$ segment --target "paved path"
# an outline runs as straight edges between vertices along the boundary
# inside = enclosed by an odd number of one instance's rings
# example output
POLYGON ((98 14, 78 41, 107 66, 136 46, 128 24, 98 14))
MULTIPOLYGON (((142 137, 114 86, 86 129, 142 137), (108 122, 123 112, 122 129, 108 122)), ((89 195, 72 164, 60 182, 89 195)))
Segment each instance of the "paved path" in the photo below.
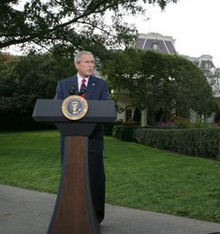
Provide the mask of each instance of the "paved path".
MULTIPOLYGON (((216 223, 198 221, 198 220, 184 218, 152 212, 138 210, 116 206, 106 204, 106 217, 101 226, 101 230, 102 234, 201 234, 220 233, 220 224, 216 223)), ((9 186, 0 185, 0 234, 45 234, 47 231, 56 198, 56 195, 17 188, 9 186)))

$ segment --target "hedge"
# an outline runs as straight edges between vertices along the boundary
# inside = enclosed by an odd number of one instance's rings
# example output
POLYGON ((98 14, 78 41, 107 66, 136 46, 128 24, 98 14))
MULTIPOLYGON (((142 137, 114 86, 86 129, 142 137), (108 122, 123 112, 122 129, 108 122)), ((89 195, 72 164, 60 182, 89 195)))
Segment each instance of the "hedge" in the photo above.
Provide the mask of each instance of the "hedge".
POLYGON ((121 125, 115 125, 112 131, 112 136, 119 139, 123 141, 127 141, 131 142, 136 140, 135 133, 136 133, 136 129, 140 128, 140 126, 136 125, 131 126, 121 125))
POLYGON ((197 156, 213 157, 217 157, 219 153, 219 147, 220 133, 219 129, 215 128, 191 129, 142 129, 140 128, 136 130, 136 140, 138 143, 148 145, 146 146, 156 147, 160 149, 170 150, 188 155, 197 156))
POLYGON ((114 122, 112 123, 106 123, 102 124, 104 125, 104 135, 107 136, 112 136, 113 134, 113 130, 114 126, 121 124, 118 122, 114 122))

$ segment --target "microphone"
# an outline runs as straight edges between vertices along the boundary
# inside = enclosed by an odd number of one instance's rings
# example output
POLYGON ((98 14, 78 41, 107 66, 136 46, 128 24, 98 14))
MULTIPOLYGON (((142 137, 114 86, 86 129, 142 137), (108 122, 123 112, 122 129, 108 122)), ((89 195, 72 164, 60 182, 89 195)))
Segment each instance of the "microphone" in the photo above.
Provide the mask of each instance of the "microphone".
POLYGON ((68 89, 69 93, 72 95, 78 95, 77 90, 74 84, 73 86, 68 89))

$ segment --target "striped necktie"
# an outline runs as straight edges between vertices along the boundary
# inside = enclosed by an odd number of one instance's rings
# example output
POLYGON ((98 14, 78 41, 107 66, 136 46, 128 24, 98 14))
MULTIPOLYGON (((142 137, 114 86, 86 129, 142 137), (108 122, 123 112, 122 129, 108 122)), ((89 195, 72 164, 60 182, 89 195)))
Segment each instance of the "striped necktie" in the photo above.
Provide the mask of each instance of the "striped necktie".
POLYGON ((84 98, 85 97, 86 87, 86 82, 85 84, 86 79, 84 78, 83 78, 81 83, 80 92, 80 96, 84 98))

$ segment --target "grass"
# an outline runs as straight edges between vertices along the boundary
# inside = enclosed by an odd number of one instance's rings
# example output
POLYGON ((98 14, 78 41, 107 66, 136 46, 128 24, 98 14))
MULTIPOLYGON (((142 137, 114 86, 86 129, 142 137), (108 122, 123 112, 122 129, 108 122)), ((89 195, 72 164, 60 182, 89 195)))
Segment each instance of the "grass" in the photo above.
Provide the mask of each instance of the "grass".
MULTIPOLYGON (((133 143, 123 142, 106 136, 105 141, 106 191, 107 202, 113 204, 176 215, 216 222, 220 222, 220 162, 201 158, 185 156, 140 145, 133 143)), ((0 183, 54 193, 57 192, 60 176, 59 135, 58 131, 44 131, 40 132, 0 133, 0 183)))
POLYGON ((28 188, 40 191, 44 191, 54 193, 56 193, 59 182, 61 171, 61 166, 59 152, 59 133, 55 131, 46 131, 44 132, 28 132, 8 133, 4 133, 0 134, 0 183, 12 185, 24 188, 28 188))

